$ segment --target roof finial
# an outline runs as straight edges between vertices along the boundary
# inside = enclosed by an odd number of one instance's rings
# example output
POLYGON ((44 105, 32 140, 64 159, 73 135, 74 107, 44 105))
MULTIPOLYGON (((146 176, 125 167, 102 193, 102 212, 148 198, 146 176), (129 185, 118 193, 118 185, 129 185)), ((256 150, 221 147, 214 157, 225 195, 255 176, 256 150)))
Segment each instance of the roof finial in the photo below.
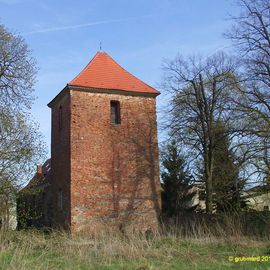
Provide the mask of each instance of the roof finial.
POLYGON ((100 40, 100 51, 102 51, 102 42, 100 40))

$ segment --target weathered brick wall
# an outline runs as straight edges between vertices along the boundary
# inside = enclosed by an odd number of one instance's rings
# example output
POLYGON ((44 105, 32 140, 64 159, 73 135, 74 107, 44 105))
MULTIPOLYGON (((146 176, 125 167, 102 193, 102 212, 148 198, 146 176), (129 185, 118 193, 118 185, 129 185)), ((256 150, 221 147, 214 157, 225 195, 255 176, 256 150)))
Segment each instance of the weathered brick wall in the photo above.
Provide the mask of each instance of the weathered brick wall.
POLYGON ((53 214, 52 217, 52 225, 58 227, 62 227, 68 229, 70 228, 70 96, 67 92, 63 97, 58 99, 53 103, 52 108, 52 117, 51 150, 51 158, 52 176, 50 189, 51 193, 53 214), (61 190, 62 192, 62 210, 59 206, 59 196, 61 190), (62 116, 61 127, 59 127, 60 115, 59 111, 60 105, 62 108, 62 116))
MULTIPOLYGON (((71 90, 71 135, 70 140, 71 146, 71 231, 78 231, 83 229, 96 230, 108 225, 123 230, 137 230, 144 231, 151 228, 156 229, 158 225, 158 217, 160 209, 160 194, 159 171, 156 117, 156 106, 154 97, 133 96, 101 93, 94 93, 71 90), (110 100, 116 100, 120 102, 121 112, 121 125, 112 125, 110 119, 110 100)), ((55 171, 59 178, 67 166, 58 160, 64 160, 68 164, 67 157, 58 154, 51 163, 56 162, 55 171)), ((56 141, 51 147, 66 147, 66 142, 56 141)), ((55 148, 54 153, 61 153, 60 148, 55 148)), ((64 154, 68 156, 68 151, 64 154)))

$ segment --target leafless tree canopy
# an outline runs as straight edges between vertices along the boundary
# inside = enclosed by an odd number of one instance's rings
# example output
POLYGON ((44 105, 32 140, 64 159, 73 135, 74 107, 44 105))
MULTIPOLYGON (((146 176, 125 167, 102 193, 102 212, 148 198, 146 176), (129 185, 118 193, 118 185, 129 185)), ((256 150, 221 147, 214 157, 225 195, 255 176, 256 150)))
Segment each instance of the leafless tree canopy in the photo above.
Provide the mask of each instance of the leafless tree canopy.
POLYGON ((31 56, 30 52, 27 45, 24 41, 23 38, 18 35, 15 35, 7 31, 3 25, 0 25, 0 106, 7 106, 17 108, 30 108, 33 98, 32 91, 33 93, 33 86, 35 81, 35 77, 37 69, 35 64, 35 60, 31 56))
POLYGON ((269 119, 270 113, 270 93, 269 89, 270 85, 270 2, 267 0, 257 0, 253 1, 249 0, 240 0, 239 3, 242 8, 242 13, 237 17, 233 18, 234 24, 231 30, 227 36, 231 39, 238 55, 243 65, 247 88, 246 86, 245 90, 248 95, 248 103, 244 104, 238 102, 247 113, 252 113, 254 120, 261 121, 260 132, 264 126, 267 128, 266 133, 268 133, 270 125, 269 119))
POLYGON ((267 86, 270 87, 270 31, 270 4, 269 0, 240 0, 239 4, 242 8, 242 13, 237 17, 233 17, 234 24, 230 32, 227 36, 232 40, 234 45, 237 46, 239 52, 243 58, 248 70, 248 74, 254 81, 260 81, 267 86))
POLYGON ((243 77, 245 80, 245 88, 239 89, 246 97, 245 101, 240 99, 235 101, 238 105, 239 109, 245 114, 245 117, 249 119, 249 127, 245 133, 253 140, 252 147, 254 159, 252 161, 256 171, 260 173, 264 171, 268 175, 270 155, 269 157, 270 139, 269 135, 270 129, 270 4, 269 0, 239 0, 238 3, 241 8, 241 13, 237 16, 233 17, 233 25, 227 37, 232 40, 236 53, 242 65, 243 77))

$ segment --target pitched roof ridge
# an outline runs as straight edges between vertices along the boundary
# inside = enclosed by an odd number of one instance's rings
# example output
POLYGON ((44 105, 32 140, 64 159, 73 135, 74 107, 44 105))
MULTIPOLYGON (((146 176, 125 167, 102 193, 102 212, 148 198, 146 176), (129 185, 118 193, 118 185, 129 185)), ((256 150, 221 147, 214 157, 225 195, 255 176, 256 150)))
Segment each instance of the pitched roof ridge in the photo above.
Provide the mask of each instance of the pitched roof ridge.
POLYGON ((92 61, 93 63, 93 60, 97 57, 99 53, 101 53, 99 50, 95 55, 88 63, 81 71, 82 72, 78 72, 80 73, 72 79, 68 84, 68 85, 72 85, 72 82, 78 78, 87 68, 91 63, 92 61))
POLYGON ((105 52, 104 52, 112 61, 126 72, 130 75, 137 80, 138 80, 142 83, 146 85, 155 91, 157 91, 156 89, 151 86, 140 79, 128 71, 114 60, 112 57, 105 52))
POLYGON ((138 92, 143 93, 150 93, 158 95, 159 91, 132 74, 123 67, 108 54, 103 51, 98 51, 88 64, 84 68, 77 76, 67 84, 71 86, 88 87, 108 89, 116 89, 124 91, 138 92))

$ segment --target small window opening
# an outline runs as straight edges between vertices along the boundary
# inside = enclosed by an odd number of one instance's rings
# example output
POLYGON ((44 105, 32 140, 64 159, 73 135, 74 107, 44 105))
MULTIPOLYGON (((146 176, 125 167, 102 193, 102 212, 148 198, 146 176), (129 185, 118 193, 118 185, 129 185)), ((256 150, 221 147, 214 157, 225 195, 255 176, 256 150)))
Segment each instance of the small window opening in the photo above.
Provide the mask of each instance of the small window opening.
POLYGON ((120 102, 118 101, 111 101, 111 123, 114 124, 119 124, 121 123, 120 112, 120 102))
POLYGON ((63 129, 62 128, 62 106, 60 106, 59 109, 58 113, 59 115, 58 114, 59 120, 58 118, 59 122, 58 125, 59 123, 59 130, 63 129))
POLYGON ((61 189, 59 189, 58 194, 58 208, 59 210, 63 210, 63 193, 61 189))
POLYGON ((264 211, 269 211, 269 206, 264 206, 264 211))

